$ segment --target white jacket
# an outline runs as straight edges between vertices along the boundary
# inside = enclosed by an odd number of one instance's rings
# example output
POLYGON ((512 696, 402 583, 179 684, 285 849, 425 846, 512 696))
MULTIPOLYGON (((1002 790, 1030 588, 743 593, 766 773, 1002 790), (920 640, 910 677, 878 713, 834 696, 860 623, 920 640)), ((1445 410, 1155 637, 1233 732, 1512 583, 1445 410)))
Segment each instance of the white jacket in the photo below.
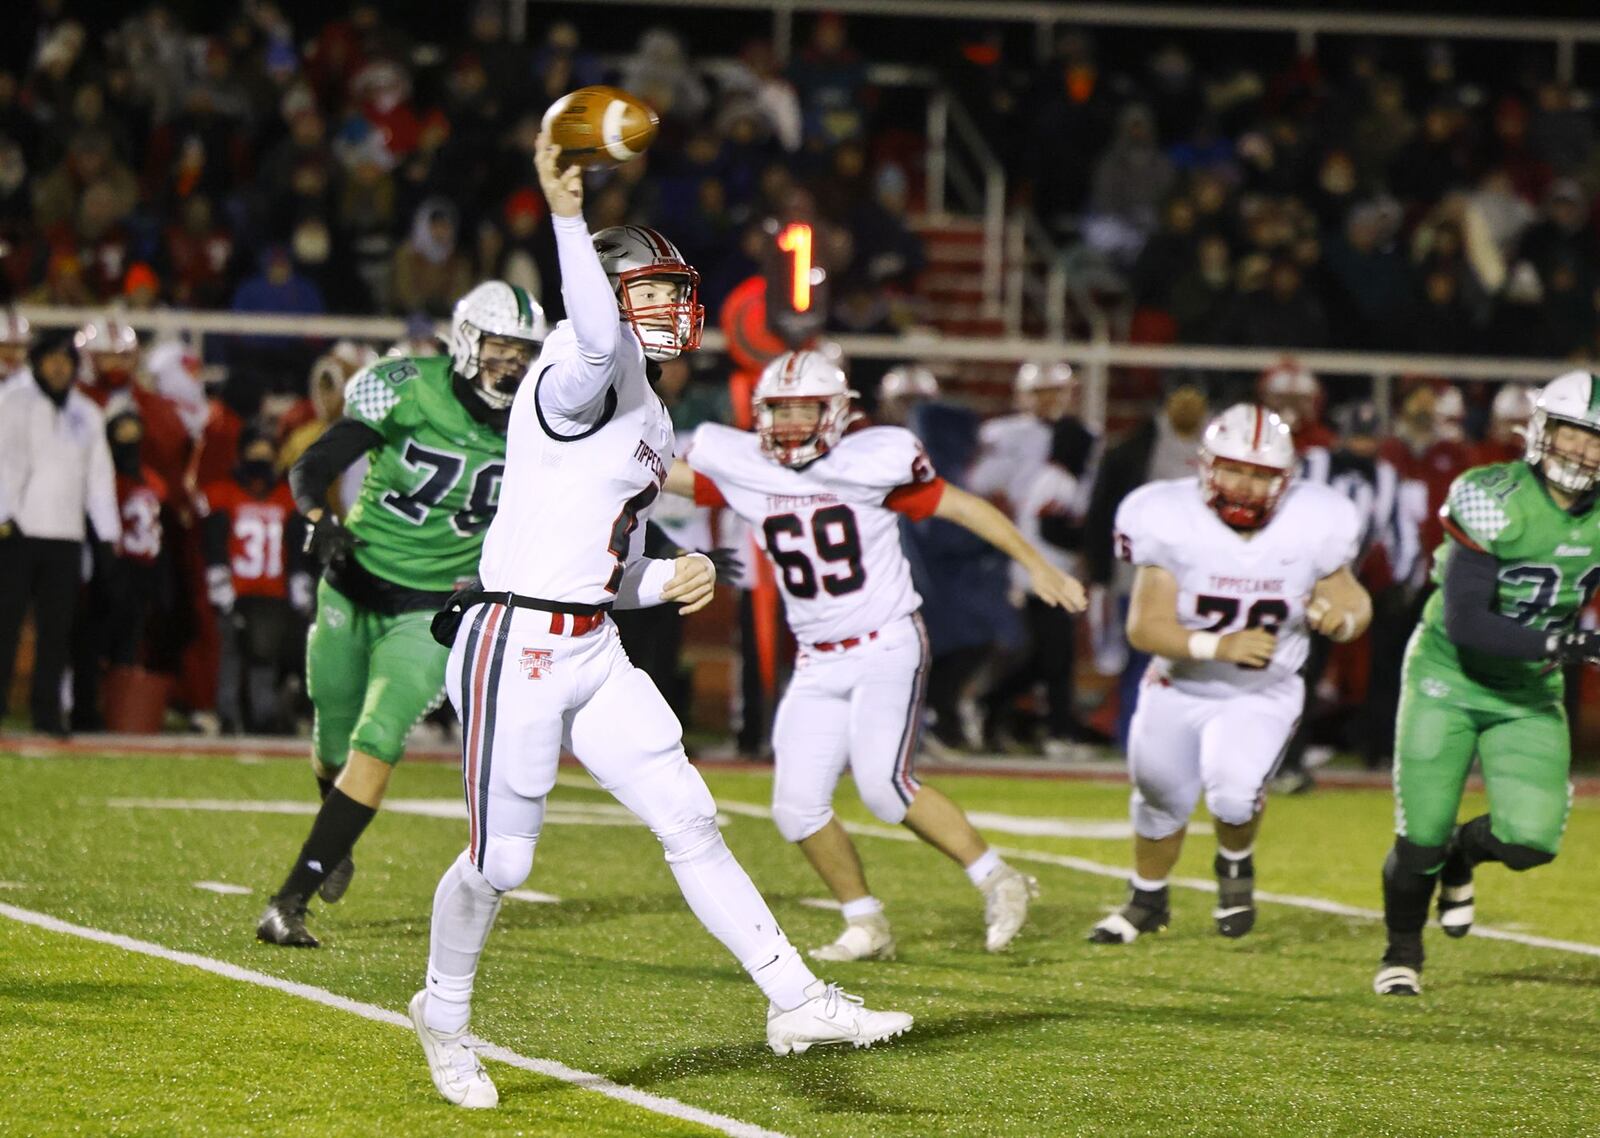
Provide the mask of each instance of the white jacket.
POLYGON ((30 374, 25 381, 9 384, 0 396, 0 520, 11 520, 27 537, 79 541, 85 538, 84 517, 89 515, 97 540, 115 542, 121 535, 113 467, 102 413, 92 400, 73 387, 63 405, 58 409, 30 374))

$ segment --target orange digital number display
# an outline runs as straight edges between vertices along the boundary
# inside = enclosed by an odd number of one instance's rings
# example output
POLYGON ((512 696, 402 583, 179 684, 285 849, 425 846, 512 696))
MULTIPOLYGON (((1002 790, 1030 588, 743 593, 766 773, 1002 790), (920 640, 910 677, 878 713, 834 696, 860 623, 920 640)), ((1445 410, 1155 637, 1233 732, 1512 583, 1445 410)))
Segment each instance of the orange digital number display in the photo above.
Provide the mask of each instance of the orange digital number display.
POLYGON ((793 254, 791 278, 791 305, 794 312, 806 312, 811 308, 812 230, 810 225, 795 221, 782 230, 778 239, 778 248, 784 252, 793 254))

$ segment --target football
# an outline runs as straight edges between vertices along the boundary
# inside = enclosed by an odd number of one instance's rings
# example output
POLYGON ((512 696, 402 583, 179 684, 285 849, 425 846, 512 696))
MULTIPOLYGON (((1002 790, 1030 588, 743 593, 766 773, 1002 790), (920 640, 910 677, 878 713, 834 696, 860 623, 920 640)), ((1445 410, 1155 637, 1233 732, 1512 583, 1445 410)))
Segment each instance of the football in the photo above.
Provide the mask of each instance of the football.
POLYGON ((616 87, 600 85, 584 87, 563 96, 550 106, 542 120, 553 142, 561 148, 559 165, 573 164, 587 168, 614 165, 634 159, 648 148, 657 136, 660 121, 654 111, 636 97, 616 87))

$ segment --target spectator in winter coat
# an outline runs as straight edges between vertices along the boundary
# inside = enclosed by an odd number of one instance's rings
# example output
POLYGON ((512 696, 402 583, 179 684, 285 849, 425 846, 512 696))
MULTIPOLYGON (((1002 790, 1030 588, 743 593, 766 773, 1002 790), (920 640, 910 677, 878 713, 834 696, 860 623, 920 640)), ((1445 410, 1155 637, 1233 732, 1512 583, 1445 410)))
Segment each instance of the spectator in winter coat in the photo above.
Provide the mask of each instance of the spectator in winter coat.
POLYGON ((86 515, 91 521, 97 561, 106 564, 121 533, 111 457, 100 409, 75 386, 79 358, 69 333, 41 338, 30 354, 31 383, 13 384, 0 398, 0 715, 8 698, 23 617, 32 610, 36 634, 36 653, 30 706, 33 729, 55 735, 66 734, 60 687, 72 639, 75 599, 80 578, 86 515))

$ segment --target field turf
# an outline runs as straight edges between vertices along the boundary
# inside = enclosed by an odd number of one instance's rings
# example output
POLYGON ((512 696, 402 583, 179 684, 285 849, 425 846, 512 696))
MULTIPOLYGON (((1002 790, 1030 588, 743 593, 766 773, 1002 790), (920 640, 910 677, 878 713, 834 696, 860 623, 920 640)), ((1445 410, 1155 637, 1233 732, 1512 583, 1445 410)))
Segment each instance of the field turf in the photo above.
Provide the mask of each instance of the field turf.
MULTIPOLYGON (((1382 934, 1371 914, 1392 818, 1387 791, 1346 789, 1272 801, 1257 858, 1259 888, 1302 900, 1264 905, 1254 934, 1235 943, 1214 935, 1205 891, 1175 888, 1173 930, 1129 948, 1088 945, 1086 929, 1121 897, 1126 838, 1023 834, 1029 821, 1125 822, 1126 790, 1104 783, 929 775, 970 809, 1002 816, 992 838, 1040 880, 1044 896, 1013 952, 984 954, 979 899, 956 867, 867 817, 847 787, 839 801, 901 942, 897 962, 830 966, 825 973, 878 1005, 915 1013, 912 1033, 871 1050, 825 1049, 780 1060, 765 1048, 760 994, 685 909, 655 841, 575 769, 563 772, 528 888, 558 901, 507 900, 481 970, 474 1030, 495 1045, 646 1093, 632 1102, 523 1066, 489 1063, 503 1102, 492 1114, 460 1112, 437 1099, 413 1037, 391 1021, 421 982, 433 885, 465 841, 457 772, 447 764, 403 764, 381 814, 358 849, 355 885, 339 906, 312 905, 321 951, 272 949, 253 940, 254 920, 307 830, 315 789, 304 762, 203 757, 25 757, 0 752, 0 1135, 659 1135, 774 1132, 790 1136, 1071 1135, 1595 1135, 1600 1127, 1600 937, 1592 870, 1600 849, 1600 799, 1578 798, 1560 861, 1519 878, 1493 866, 1480 874, 1479 921, 1535 943, 1431 934, 1423 998, 1381 1001, 1369 992, 1382 934), (40 923, 36 915, 217 962, 201 968, 40 923), (322 990, 322 1004, 249 980, 257 973, 322 990), (723 1117, 712 1126, 668 1114, 676 1103, 723 1117), (216 893, 195 883, 249 888, 250 893, 216 893)), ((771 782, 764 773, 708 770, 730 843, 802 948, 833 937, 838 914, 804 904, 822 889, 761 813, 771 782)), ((1193 834, 1179 873, 1209 878, 1211 837, 1193 834)))

